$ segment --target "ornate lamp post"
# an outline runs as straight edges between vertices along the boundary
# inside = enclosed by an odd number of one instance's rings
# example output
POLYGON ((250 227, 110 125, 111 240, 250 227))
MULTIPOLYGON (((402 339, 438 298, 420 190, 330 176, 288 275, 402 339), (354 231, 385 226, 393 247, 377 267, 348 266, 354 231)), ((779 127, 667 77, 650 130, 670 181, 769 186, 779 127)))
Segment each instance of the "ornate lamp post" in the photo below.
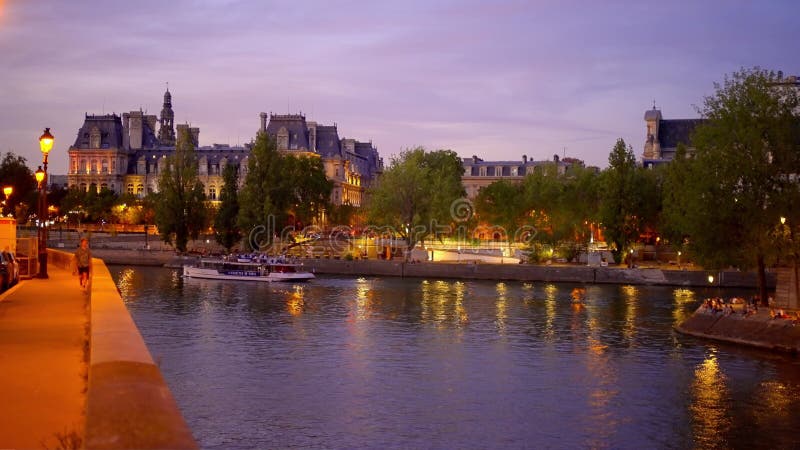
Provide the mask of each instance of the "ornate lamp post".
POLYGON ((40 268, 38 278, 48 278, 47 267, 47 221, 48 217, 47 200, 47 171, 48 155, 52 148, 54 143, 54 138, 49 128, 45 128, 44 133, 39 137, 40 149, 43 155, 43 169, 40 167, 35 174, 39 190, 39 212, 40 224, 38 237, 39 239, 39 262, 40 268))

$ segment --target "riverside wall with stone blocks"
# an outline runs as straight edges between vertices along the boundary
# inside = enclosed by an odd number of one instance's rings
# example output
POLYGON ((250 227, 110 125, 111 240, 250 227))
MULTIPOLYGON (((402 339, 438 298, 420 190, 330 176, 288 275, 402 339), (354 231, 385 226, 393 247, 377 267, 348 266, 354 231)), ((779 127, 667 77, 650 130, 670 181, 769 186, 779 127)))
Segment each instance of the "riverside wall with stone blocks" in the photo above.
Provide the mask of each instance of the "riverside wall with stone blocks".
MULTIPOLYGON (((109 272, 102 260, 94 258, 90 291, 91 300, 90 339, 91 344, 84 449, 119 448, 153 449, 157 448, 196 449, 197 445, 160 372, 153 360, 136 326, 128 312, 109 272)), ((48 250, 48 258, 50 263, 71 271, 72 257, 70 253, 48 250)))
MULTIPOLYGON (((715 278, 714 287, 755 287, 757 283, 756 275, 752 273, 732 272, 718 272, 648 269, 630 269, 609 267, 557 266, 514 264, 509 265, 461 263, 404 263, 400 261, 359 260, 304 259, 303 262, 308 269, 320 274, 328 274, 433 278, 534 281, 588 283, 664 285, 695 287, 709 287, 708 274, 713 274, 715 278)), ((775 274, 768 274, 768 286, 775 287, 775 274)))
POLYGON ((796 325, 794 319, 771 319, 768 308, 761 308, 758 314, 745 317, 738 312, 728 315, 721 312, 714 313, 706 310, 701 306, 695 313, 682 323, 674 328, 679 332, 698 337, 751 346, 776 351, 786 352, 797 354, 800 350, 800 325, 796 325))

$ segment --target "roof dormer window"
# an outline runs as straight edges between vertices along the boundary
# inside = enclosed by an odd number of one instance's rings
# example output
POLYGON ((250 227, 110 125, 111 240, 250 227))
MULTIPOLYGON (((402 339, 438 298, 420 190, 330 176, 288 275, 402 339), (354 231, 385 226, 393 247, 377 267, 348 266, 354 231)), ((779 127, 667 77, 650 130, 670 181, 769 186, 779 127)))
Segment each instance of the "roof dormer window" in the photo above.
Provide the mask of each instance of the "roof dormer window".
POLYGON ((101 134, 99 129, 96 126, 91 129, 89 137, 89 148, 95 149, 100 148, 101 144, 101 134))

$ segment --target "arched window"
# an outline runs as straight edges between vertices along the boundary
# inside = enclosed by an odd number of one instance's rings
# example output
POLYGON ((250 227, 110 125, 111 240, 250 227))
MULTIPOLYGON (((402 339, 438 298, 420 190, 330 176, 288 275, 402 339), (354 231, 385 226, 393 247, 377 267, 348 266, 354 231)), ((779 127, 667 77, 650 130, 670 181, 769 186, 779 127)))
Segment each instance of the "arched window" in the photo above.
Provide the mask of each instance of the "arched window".
POLYGON ((127 184, 127 193, 131 195, 135 194, 134 193, 134 186, 132 183, 128 183, 130 184, 127 184))
POLYGON ((142 197, 144 194, 144 185, 140 184, 138 184, 136 188, 136 194, 138 197, 142 197))
POLYGON ((212 185, 212 186, 209 187, 209 199, 212 200, 217 200, 216 191, 216 187, 212 185))

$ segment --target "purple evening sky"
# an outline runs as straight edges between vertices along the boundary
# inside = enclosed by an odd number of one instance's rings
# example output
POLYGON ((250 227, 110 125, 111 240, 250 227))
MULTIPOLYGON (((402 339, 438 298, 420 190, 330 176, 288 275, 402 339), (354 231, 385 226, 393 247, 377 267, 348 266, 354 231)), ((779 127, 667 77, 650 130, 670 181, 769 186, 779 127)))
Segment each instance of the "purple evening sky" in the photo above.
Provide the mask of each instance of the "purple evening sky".
POLYGON ((51 157, 51 173, 66 173, 68 150, 86 113, 97 114, 142 109, 158 115, 166 82, 170 85, 177 122, 200 127, 200 144, 250 142, 259 124, 258 112, 303 112, 308 119, 327 124, 338 123, 340 136, 373 141, 385 159, 407 147, 448 148, 465 157, 475 154, 485 159, 551 158, 555 153, 582 158, 589 164, 606 167, 608 153, 619 136, 625 139, 640 157, 645 137, 643 114, 655 100, 666 118, 697 118, 695 107, 727 73, 754 65, 800 75, 799 1, 671 1, 665 2, 579 1, 314 1, 156 0, 120 1, 0 0, 0 151, 22 154, 34 168, 41 161, 37 140, 46 125, 57 138, 51 157))

